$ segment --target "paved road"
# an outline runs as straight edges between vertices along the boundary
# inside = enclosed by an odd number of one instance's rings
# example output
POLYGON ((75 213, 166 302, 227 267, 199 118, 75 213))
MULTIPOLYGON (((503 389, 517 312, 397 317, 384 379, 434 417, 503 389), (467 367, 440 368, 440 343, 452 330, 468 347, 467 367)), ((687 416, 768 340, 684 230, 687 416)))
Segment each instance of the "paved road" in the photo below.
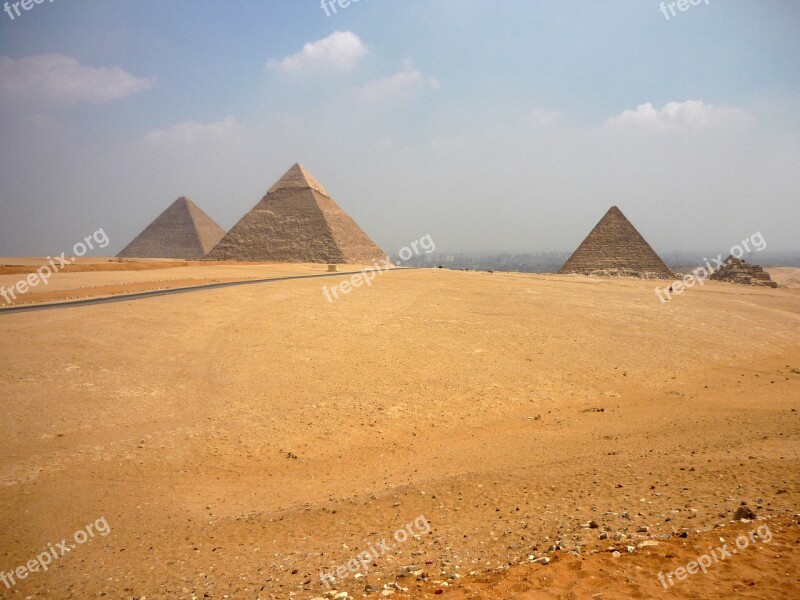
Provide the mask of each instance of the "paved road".
POLYGON ((180 294, 238 286, 262 284, 293 280, 349 276, 362 271, 354 271, 352 272, 340 272, 315 275, 304 275, 279 277, 209 284, 179 288, 159 290, 99 298, 91 298, 54 303, 14 306, 0 309, 0 315, 7 314, 78 307, 130 301, 169 295, 180 294))

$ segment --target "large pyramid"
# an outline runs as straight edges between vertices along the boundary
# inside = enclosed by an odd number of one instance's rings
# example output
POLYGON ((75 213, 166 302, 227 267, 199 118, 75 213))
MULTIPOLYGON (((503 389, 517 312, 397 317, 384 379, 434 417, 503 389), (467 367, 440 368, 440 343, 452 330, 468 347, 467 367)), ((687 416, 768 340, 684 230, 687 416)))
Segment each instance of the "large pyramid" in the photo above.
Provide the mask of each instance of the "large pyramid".
POLYGON ((206 258, 213 260, 300 262, 342 264, 370 264, 374 260, 384 259, 386 255, 330 197, 324 187, 299 164, 294 164, 281 179, 270 188, 266 196, 232 228, 206 258))
POLYGON ((573 274, 627 276, 657 279, 671 279, 675 277, 673 273, 617 207, 613 205, 560 270, 560 274, 573 274))
POLYGON ((193 202, 189 198, 181 197, 172 204, 126 247, 117 256, 123 258, 163 258, 186 259, 201 259, 225 236, 225 231, 193 202))

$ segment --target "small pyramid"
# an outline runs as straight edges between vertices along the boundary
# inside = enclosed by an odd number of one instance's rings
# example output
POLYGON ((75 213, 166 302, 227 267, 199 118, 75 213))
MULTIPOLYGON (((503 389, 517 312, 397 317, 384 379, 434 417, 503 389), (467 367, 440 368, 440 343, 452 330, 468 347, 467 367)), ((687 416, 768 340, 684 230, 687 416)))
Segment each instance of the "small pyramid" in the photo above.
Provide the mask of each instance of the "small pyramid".
POLYGON ((744 260, 730 255, 724 262, 720 268, 713 272, 710 276, 711 280, 748 285, 752 285, 777 288, 778 284, 772 280, 769 274, 763 270, 761 266, 751 264, 744 260))
POLYGON ((300 163, 292 166, 268 191, 267 195, 246 215, 242 218, 207 256, 208 260, 228 260, 262 262, 296 262, 342 264, 369 264, 374 260, 382 260, 387 256, 330 197, 325 189, 300 163))
POLYGON ((654 279, 671 279, 675 277, 673 273, 618 208, 614 205, 603 217, 558 273, 565 274, 627 276, 654 279))
POLYGON ((225 231, 193 202, 189 198, 181 197, 172 204, 116 256, 122 258, 150 258, 201 259, 225 236, 225 231))

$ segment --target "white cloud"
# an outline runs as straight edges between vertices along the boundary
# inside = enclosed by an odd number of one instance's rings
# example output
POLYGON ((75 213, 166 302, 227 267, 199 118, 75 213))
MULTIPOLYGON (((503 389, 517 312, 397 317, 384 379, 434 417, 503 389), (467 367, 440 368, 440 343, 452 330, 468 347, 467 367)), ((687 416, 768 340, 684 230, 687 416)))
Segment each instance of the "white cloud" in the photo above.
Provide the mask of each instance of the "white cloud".
POLYGON ((152 131, 144 136, 143 141, 158 144, 170 144, 174 143, 183 144, 190 144, 200 141, 210 141, 221 138, 227 137, 240 131, 240 126, 232 116, 228 116, 221 121, 210 123, 201 123, 189 121, 183 122, 166 129, 152 131))
POLYGON ((101 104, 120 99, 132 94, 152 88, 155 84, 156 78, 138 78, 119 67, 93 67, 82 65, 77 59, 57 54, 48 54, 24 57, 16 59, 0 55, 0 98, 9 101, 23 101, 37 104, 62 105, 71 105, 83 101, 95 104, 101 104))
POLYGON ((273 69, 291 73, 295 73, 310 69, 345 71, 352 69, 368 52, 367 47, 357 35, 351 32, 343 32, 338 31, 319 41, 306 43, 300 52, 277 61, 273 59, 269 59, 268 66, 273 69))
POLYGON ((563 115, 563 113, 556 111, 552 111, 535 108, 530 111, 527 119, 528 123, 537 128, 545 128, 557 125, 563 115))
POLYGON ((607 120, 605 126, 609 128, 619 127, 641 129, 650 131, 663 132, 710 127, 750 125, 755 123, 755 118, 745 110, 734 107, 707 105, 701 100, 689 100, 684 102, 670 102, 660 109, 656 109, 651 103, 643 104, 632 110, 627 110, 607 120))
POLYGON ((376 101, 387 99, 411 91, 425 88, 434 89, 440 89, 441 85, 439 81, 432 77, 425 77, 420 71, 413 69, 407 69, 391 76, 381 79, 370 81, 362 85, 360 89, 360 94, 365 100, 376 101))

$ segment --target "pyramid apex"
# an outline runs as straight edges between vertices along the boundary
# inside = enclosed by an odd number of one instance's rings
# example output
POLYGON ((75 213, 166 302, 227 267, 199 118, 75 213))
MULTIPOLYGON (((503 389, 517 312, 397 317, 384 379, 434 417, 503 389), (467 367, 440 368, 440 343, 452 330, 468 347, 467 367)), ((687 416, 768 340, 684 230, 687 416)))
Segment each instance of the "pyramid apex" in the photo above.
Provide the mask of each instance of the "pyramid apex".
POLYGON ((310 173, 301 163, 297 162, 268 190, 270 194, 282 189, 301 188, 310 188, 326 196, 329 196, 325 189, 310 173))

